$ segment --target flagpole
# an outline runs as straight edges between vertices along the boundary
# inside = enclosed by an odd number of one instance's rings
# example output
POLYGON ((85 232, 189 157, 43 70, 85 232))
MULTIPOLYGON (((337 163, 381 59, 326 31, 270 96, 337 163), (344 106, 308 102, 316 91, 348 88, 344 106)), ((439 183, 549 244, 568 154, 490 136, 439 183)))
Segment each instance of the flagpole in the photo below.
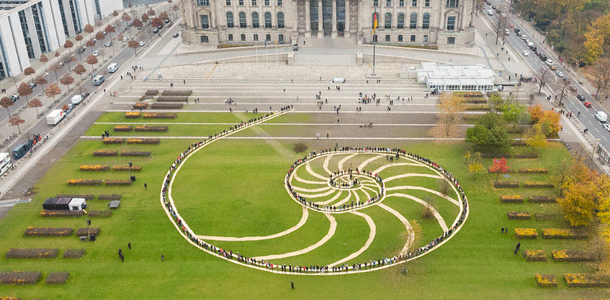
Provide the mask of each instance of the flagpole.
POLYGON ((375 71, 375 67, 376 49, 376 45, 375 32, 378 25, 377 15, 376 11, 376 7, 375 6, 374 17, 374 22, 372 40, 373 38, 373 70, 372 75, 375 76, 376 76, 375 71))

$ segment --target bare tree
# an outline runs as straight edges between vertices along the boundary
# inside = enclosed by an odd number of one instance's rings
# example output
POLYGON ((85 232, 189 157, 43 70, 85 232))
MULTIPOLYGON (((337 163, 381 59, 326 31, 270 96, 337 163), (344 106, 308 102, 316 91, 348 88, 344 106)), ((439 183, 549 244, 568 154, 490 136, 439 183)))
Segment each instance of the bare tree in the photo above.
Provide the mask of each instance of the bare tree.
POLYGON ((610 82, 610 59, 605 57, 598 59, 590 69, 590 74, 593 84, 596 89, 595 97, 599 101, 601 101, 600 96, 600 91, 608 86, 610 82))
POLYGON ((565 95, 565 93, 567 89, 570 85, 571 83, 569 79, 563 78, 560 82, 559 86, 560 90, 560 92, 559 105, 562 106, 563 104, 563 102, 562 102, 565 95))
POLYGON ((534 78, 535 76, 536 81, 539 86, 538 94, 540 95, 541 93, 541 88, 545 86, 550 74, 549 72, 549 68, 544 67, 540 67, 538 70, 538 72, 534 73, 534 78))
POLYGON ((497 15, 497 21, 495 30, 496 34, 496 41, 495 43, 497 46, 500 36, 502 36, 504 41, 505 29, 507 29, 508 20, 507 15, 504 11, 506 10, 501 10, 497 15))

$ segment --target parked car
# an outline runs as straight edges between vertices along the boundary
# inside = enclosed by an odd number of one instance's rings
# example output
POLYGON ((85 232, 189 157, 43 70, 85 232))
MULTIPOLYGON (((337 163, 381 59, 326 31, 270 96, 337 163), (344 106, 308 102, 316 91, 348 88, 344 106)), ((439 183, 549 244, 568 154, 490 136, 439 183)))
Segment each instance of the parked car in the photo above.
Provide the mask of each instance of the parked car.
POLYGON ((112 45, 112 41, 106 41, 108 42, 104 43, 104 46, 107 47, 111 47, 112 45))
POLYGON ((529 52, 526 50, 525 50, 522 52, 523 56, 529 56, 529 52))
POLYGON ((164 23, 166 23, 166 24, 171 22, 171 20, 170 19, 166 19, 165 18, 164 23))
POLYGON ((608 123, 604 124, 603 123, 603 127, 608 131, 610 131, 610 124, 606 124, 608 123))
POLYGON ((576 96, 578 100, 583 101, 585 101, 585 97, 584 96, 579 94, 579 95, 576 96))
POLYGON ((592 106, 593 105, 589 102, 584 102, 583 105, 588 108, 591 108, 592 106))
POLYGON ((123 42, 127 42, 128 41, 128 37, 126 36, 124 36, 122 40, 123 42))
POLYGON ((36 83, 32 81, 32 83, 31 81, 28 85, 30 86, 30 88, 34 89, 32 88, 36 87, 37 84, 36 83))
POLYGON ((96 50, 97 51, 93 51, 92 55, 97 57, 98 56, 100 55, 100 52, 96 50))
POLYGON ((177 32, 172 36, 175 38, 179 37, 179 32, 177 32))
POLYGON ((19 95, 17 94, 15 94, 10 97, 13 103, 19 100, 19 95))
POLYGON ((90 94, 89 92, 83 92, 81 95, 83 99, 87 98, 90 94))
POLYGON ((548 59, 544 62, 548 65, 549 65, 549 66, 554 64, 554 61, 550 59, 548 59))
POLYGON ((80 48, 79 48, 78 52, 81 53, 85 52, 86 51, 86 47, 84 46, 80 48))
POLYGON ((565 73, 560 71, 559 72, 558 70, 557 75, 559 78, 563 78, 565 75, 565 73))
POLYGON ((140 41, 139 44, 140 46, 144 46, 146 44, 145 41, 140 41))
POLYGON ((550 68, 550 69, 554 71, 557 70, 556 66, 555 65, 551 65, 550 68))
POLYGON ((157 28, 155 28, 151 31, 154 33, 158 33, 159 31, 159 29, 157 28))

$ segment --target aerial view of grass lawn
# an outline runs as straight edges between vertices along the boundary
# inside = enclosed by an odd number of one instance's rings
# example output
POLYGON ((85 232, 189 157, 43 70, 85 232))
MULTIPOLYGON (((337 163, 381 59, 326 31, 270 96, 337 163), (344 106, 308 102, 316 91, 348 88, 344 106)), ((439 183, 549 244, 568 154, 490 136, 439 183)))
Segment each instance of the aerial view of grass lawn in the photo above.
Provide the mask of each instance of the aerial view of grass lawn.
MULTIPOLYGON (((350 149, 335 149, 335 140, 258 139, 261 135, 302 136, 299 127, 290 124, 312 121, 307 115, 286 113, 248 122, 267 114, 179 113, 171 119, 125 119, 125 113, 104 113, 85 135, 98 137, 81 140, 39 180, 31 202, 16 205, 0 222, 0 296, 27 299, 310 299, 314 298, 353 299, 593 299, 608 297, 606 290, 596 287, 578 288, 571 285, 596 270, 584 262, 569 262, 564 258, 589 246, 589 239, 542 238, 570 228, 555 201, 535 201, 558 195, 552 187, 527 187, 527 182, 548 183, 562 160, 570 158, 564 146, 556 142, 538 151, 538 158, 523 159, 507 158, 510 171, 504 174, 486 173, 473 176, 463 158, 470 145, 458 143, 353 140, 350 149), (168 126, 166 131, 146 134, 162 140, 154 144, 102 143, 99 133, 120 126, 168 126), (90 195, 85 215, 55 216, 42 211, 43 201, 58 195, 90 195), (494 182, 519 182, 518 188, 494 188, 494 182), (95 229, 95 241, 82 241, 89 227, 95 229), (297 154, 293 149, 295 143, 304 142, 308 149, 297 154), (120 199, 120 207, 110 210, 108 198, 120 199), (229 131, 203 143, 202 137, 214 136, 224 130, 229 131), (516 234, 534 232, 538 235, 525 238, 516 234), (546 168, 548 172, 527 172, 533 168, 546 168), (227 138, 237 131, 242 138, 227 138), (466 207, 459 186, 468 200, 466 207)), ((116 134, 122 137, 140 136, 140 132, 129 131, 116 134)), ((515 147, 512 152, 530 152, 526 147, 515 147)), ((491 166, 492 158, 483 158, 482 165, 491 166)))

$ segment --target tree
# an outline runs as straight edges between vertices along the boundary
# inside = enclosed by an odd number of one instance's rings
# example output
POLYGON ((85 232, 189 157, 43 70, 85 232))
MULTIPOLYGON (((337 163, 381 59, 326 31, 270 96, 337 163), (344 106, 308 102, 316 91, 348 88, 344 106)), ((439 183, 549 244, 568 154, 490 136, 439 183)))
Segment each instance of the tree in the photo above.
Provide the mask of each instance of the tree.
POLYGON ((464 109, 463 98, 455 95, 456 94, 443 93, 439 98, 439 102, 437 106, 439 113, 439 122, 443 125, 446 137, 450 136, 451 129, 454 125, 458 124, 461 118, 460 114, 464 109))
POLYGON ((540 67, 537 72, 533 73, 536 81, 539 86, 539 90, 538 93, 540 96, 541 92, 541 88, 545 86, 549 76, 550 76, 549 69, 549 68, 544 67, 540 67))
POLYGON ((60 55, 58 51, 56 51, 54 55, 55 57, 59 57, 60 55))
POLYGON ((37 117, 37 118, 41 117, 39 116, 38 107, 42 107, 43 105, 40 99, 36 98, 35 98, 29 103, 29 107, 34 107, 36 109, 37 117))
POLYGON ((466 142, 472 143, 479 148, 489 152, 507 152, 510 147, 512 142, 512 138, 508 133, 503 119, 496 113, 489 112, 477 120, 474 127, 466 129, 466 142))
POLYGON ((96 39, 101 41, 105 39, 105 34, 104 36, 103 32, 99 31, 96 34, 95 39, 96 37, 96 39))
POLYGON ((24 75, 29 76, 35 74, 35 70, 31 67, 26 68, 23 72, 24 72, 24 75))
POLYGON ((87 24, 83 29, 84 32, 89 34, 89 35, 94 32, 94 28, 91 24, 87 24))
POLYGON ((138 20, 137 18, 132 22, 131 26, 139 29, 140 28, 144 25, 142 23, 139 18, 138 20))
POLYGON ((115 28, 110 25, 107 25, 104 30, 106 32, 110 34, 111 33, 115 32, 115 28))
POLYGON ((531 119, 534 123, 540 123, 546 137, 555 136, 560 131, 562 127, 560 123, 560 116, 558 112, 552 111, 544 110, 540 104, 535 104, 537 105, 529 107, 529 111, 531 119))
POLYGON ((66 104, 65 103, 62 107, 63 112, 64 111, 67 111, 71 108, 66 104))
POLYGON ((71 52, 70 47, 71 49, 74 45, 70 40, 66 40, 66 42, 65 42, 63 47, 66 49, 68 49, 70 54, 71 54, 71 52))
POLYGON ((526 106, 521 104, 517 102, 508 102, 503 104, 501 108, 502 114, 503 119, 507 122, 512 124, 516 124, 520 125, 529 123, 530 116, 526 106))
POLYGON ((62 77, 61 77, 59 81, 63 84, 68 86, 68 92, 70 89, 70 83, 71 85, 74 81, 74 78, 67 74, 62 77))
POLYGON ((48 62, 48 60, 47 56, 46 56, 43 54, 42 53, 39 59, 40 62, 43 62, 45 68, 45 72, 47 71, 46 62, 48 62))
POLYGON ((116 10, 114 10, 112 14, 114 17, 118 16, 118 11, 116 10))
POLYGON ((591 182, 586 182, 584 183, 572 184, 566 190, 563 198, 557 198, 557 202, 564 212, 564 218, 573 226, 585 226, 590 224, 593 220, 595 216, 595 211, 598 206, 596 202, 595 192, 596 186, 591 182))
MULTIPOLYGON (((74 69, 73 71, 77 74, 79 75, 79 76, 82 83, 82 74, 86 72, 86 71, 85 67, 81 64, 78 64, 74 69)), ((79 84, 79 90, 82 95, 82 93, 81 86, 79 84)))
POLYGON ((526 142, 528 146, 532 147, 532 152, 534 152, 539 148, 544 148, 546 147, 548 143, 541 124, 537 123, 532 127, 530 129, 526 135, 526 142))
POLYGON ((503 11, 497 14, 497 22, 495 27, 496 39, 495 43, 497 46, 500 36, 504 37, 505 35, 505 30, 507 27, 508 22, 507 18, 507 14, 502 12, 506 10, 501 10, 503 11))
POLYGON ((162 21, 169 20, 169 17, 167 13, 165 12, 163 12, 159 14, 159 19, 164 20, 162 21))
POLYGON ((148 15, 145 13, 143 13, 141 17, 141 21, 144 23, 148 21, 149 19, 148 15))
MULTIPOLYGON (((83 36, 80 34, 79 34, 75 36, 75 40, 79 42, 81 42, 83 40, 83 36)), ((82 43, 81 44, 82 46, 82 43)))
POLYGON ((508 172, 509 168, 509 167, 505 158, 501 157, 500 159, 493 159, 493 163, 492 164, 489 168, 489 172, 493 173, 497 173, 496 183, 497 181, 498 183, 500 173, 504 173, 508 172))
POLYGON ((161 21, 158 17, 157 19, 156 17, 152 19, 151 24, 154 27, 158 27, 163 26, 163 21, 161 21))
POLYGON ((42 89, 44 89, 44 85, 48 83, 48 82, 45 76, 41 75, 40 75, 34 79, 35 83, 42 86, 42 89))
POLYGON ((4 98, 0 99, 0 106, 1 106, 6 109, 9 117, 10 119, 10 112, 9 107, 13 105, 13 100, 7 97, 2 97, 4 98))
POLYGON ((62 66, 57 62, 55 63, 50 66, 50 70, 55 72, 55 78, 59 78, 58 77, 57 71, 62 69, 64 67, 62 66))
POLYGON ((127 23, 131 21, 132 19, 130 15, 126 13, 123 13, 121 18, 122 20, 123 21, 127 23))
POLYGON ((476 152, 472 153, 472 155, 469 151, 467 154, 467 158, 466 159, 469 171, 473 174, 473 178, 476 178, 476 174, 484 170, 484 168, 482 164, 482 159, 481 154, 480 152, 476 152))
POLYGON ((150 8, 147 13, 148 13, 149 16, 154 16, 156 14, 154 10, 155 9, 150 8))
POLYGON ((599 59, 594 63, 592 67, 589 68, 589 74, 591 78, 592 83, 596 90, 595 97, 598 100, 600 100, 600 91, 606 88, 610 82, 610 58, 604 57, 599 59))
POLYGON ((18 125, 25 123, 25 120, 21 119, 19 116, 15 116, 11 118, 10 117, 9 122, 10 126, 17 126, 19 134, 21 134, 20 130, 20 126, 18 125))
POLYGON ((134 40, 130 40, 128 44, 129 47, 134 49, 134 56, 136 53, 136 49, 140 46, 138 42, 134 40))
POLYGON ((48 97, 53 97, 54 101, 54 103, 56 102, 55 97, 57 95, 61 94, 61 90, 56 84, 52 83, 53 84, 48 85, 46 89, 45 90, 45 95, 48 97))
POLYGON ((89 55, 86 59, 85 61, 89 64, 92 65, 94 65, 98 63, 98 59, 94 56, 93 55, 89 55))
POLYGON ((566 79, 567 78, 562 78, 560 81, 559 87, 560 91, 559 104, 559 106, 563 106, 563 99, 565 95, 565 93, 567 89, 570 85, 570 80, 566 79))
POLYGON ((29 85, 25 83, 21 83, 18 88, 18 94, 21 96, 26 96, 26 99, 28 102, 29 105, 29 101, 28 96, 32 94, 33 92, 32 88, 29 85))

